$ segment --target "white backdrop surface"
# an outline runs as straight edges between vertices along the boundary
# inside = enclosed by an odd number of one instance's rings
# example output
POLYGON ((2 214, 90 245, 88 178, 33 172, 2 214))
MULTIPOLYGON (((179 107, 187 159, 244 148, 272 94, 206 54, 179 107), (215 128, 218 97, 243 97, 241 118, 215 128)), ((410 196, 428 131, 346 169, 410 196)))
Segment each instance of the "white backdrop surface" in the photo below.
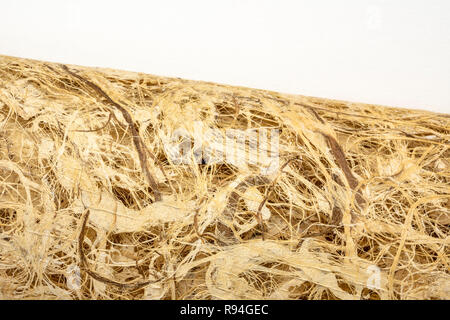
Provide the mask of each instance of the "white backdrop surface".
POLYGON ((2 0, 0 4, 0 54, 81 65, 107 67, 198 80, 203 80, 306 95, 450 113, 450 1, 446 0, 308 0, 286 1, 244 0, 136 1, 42 0, 38 1, 2 0))

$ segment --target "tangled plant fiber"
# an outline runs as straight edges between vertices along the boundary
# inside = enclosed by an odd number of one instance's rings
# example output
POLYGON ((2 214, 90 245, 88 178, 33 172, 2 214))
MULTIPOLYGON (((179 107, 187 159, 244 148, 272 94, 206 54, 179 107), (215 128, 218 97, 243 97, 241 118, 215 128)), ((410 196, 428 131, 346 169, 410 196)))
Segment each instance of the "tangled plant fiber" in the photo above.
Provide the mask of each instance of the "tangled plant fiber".
POLYGON ((450 293, 449 254, 450 196, 450 115, 282 94, 268 91, 153 76, 144 74, 64 65, 0 56, 0 297, 4 299, 449 299, 450 293), (248 161, 249 141, 240 142, 241 161, 196 161, 196 151, 215 144, 212 139, 195 139, 206 128, 225 136, 228 130, 279 130, 279 167, 273 171, 260 171, 267 163, 266 150, 258 150, 258 163, 248 161), (191 161, 176 163, 167 148, 180 127, 196 140, 189 154, 191 161))

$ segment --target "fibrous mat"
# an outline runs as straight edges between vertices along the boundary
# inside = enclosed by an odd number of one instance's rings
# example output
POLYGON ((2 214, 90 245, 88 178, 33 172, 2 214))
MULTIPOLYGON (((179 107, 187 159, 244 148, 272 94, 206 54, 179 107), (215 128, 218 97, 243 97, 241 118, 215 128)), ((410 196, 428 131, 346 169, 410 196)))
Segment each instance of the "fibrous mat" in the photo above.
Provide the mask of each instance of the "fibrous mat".
POLYGON ((449 251, 450 199, 450 115, 284 94, 268 91, 153 76, 145 74, 57 64, 0 56, 0 297, 6 299, 450 299, 449 251))

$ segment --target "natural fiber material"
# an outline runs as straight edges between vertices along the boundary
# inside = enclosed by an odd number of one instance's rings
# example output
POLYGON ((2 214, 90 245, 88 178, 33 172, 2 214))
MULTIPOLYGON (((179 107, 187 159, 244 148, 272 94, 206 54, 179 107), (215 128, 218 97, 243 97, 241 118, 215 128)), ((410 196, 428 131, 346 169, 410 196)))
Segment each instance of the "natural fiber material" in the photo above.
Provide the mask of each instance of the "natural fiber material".
MULTIPOLYGON (((111 70, 67 66, 2 56, 0 60, 0 298, 9 299, 413 299, 450 299, 449 251, 450 195, 450 115, 337 101, 111 70), (260 171, 267 163, 267 157, 255 164, 246 157, 236 162, 194 161, 197 150, 215 143, 214 139, 197 139, 190 154, 191 162, 175 163, 167 146, 180 127, 194 138, 200 134, 199 127, 223 134, 230 128, 242 133, 251 130, 279 130, 279 166, 273 171, 260 171)), ((237 146, 246 151, 249 144, 245 142, 237 146)))

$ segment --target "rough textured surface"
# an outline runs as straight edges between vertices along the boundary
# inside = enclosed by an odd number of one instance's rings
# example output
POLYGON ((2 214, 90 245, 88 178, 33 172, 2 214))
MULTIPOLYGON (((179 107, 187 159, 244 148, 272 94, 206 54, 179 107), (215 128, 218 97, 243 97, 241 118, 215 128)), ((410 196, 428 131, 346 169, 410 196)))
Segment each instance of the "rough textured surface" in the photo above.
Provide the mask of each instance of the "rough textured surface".
MULTIPOLYGON (((12 299, 395 299, 450 299, 449 251, 450 199, 450 115, 282 94, 267 91, 161 77, 121 71, 68 66, 0 56, 0 297, 12 299), (264 173, 260 168, 270 165, 263 156, 255 164, 244 158, 237 162, 210 163, 194 161, 197 149, 206 145, 193 145, 190 162, 179 164, 171 160, 167 147, 178 128, 196 137, 200 125, 224 134, 227 129, 246 130, 279 129, 279 169, 264 173)), ((202 144, 214 144, 216 139, 202 140, 202 144)), ((246 151, 245 142, 237 146, 246 151)))

